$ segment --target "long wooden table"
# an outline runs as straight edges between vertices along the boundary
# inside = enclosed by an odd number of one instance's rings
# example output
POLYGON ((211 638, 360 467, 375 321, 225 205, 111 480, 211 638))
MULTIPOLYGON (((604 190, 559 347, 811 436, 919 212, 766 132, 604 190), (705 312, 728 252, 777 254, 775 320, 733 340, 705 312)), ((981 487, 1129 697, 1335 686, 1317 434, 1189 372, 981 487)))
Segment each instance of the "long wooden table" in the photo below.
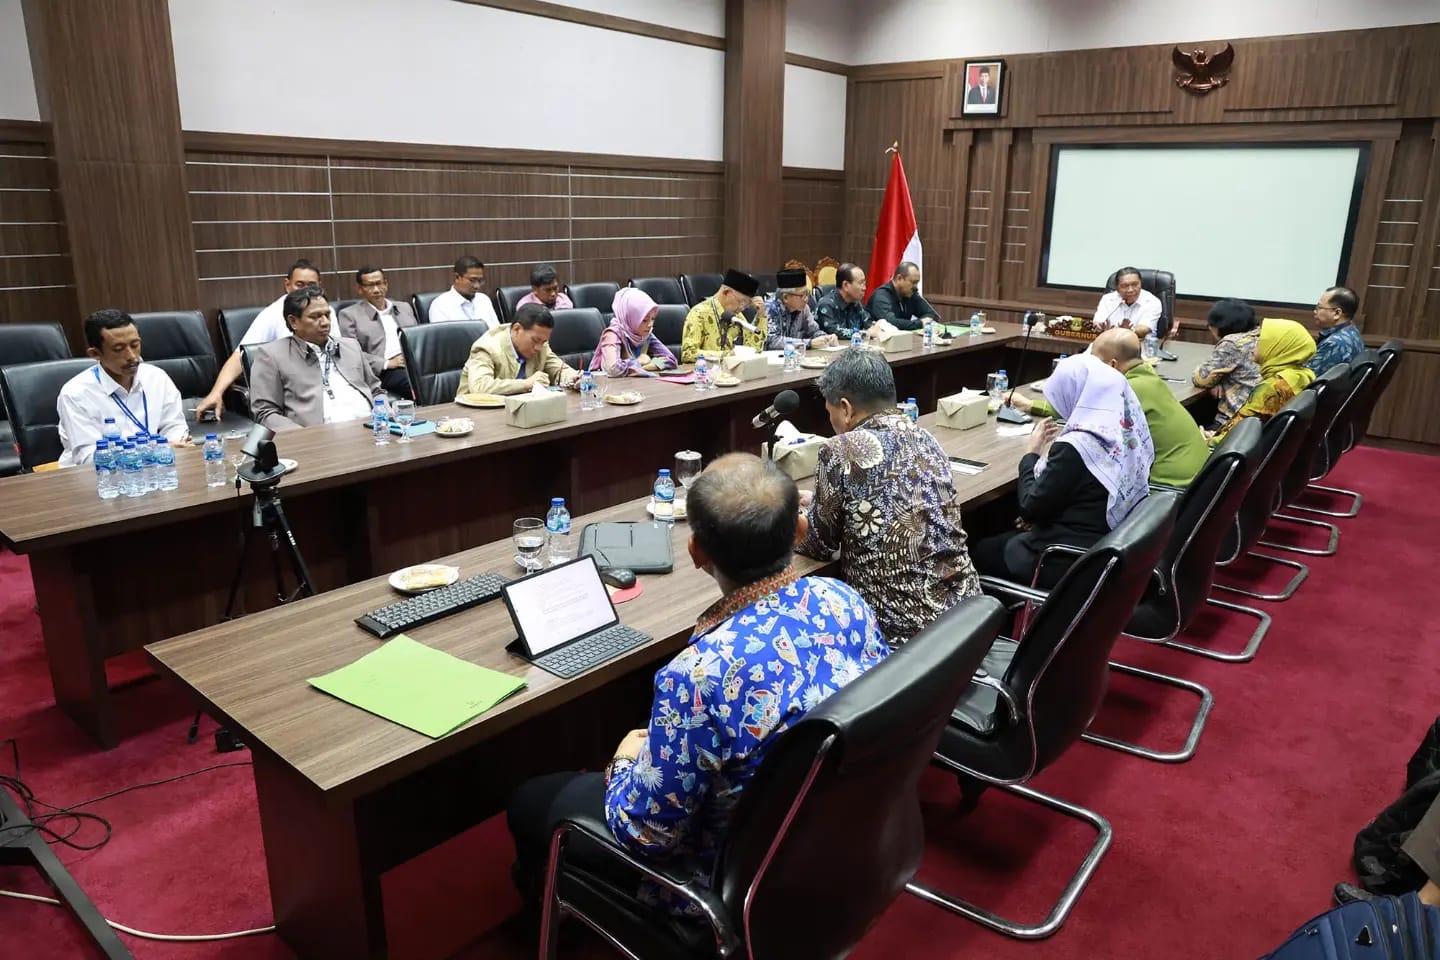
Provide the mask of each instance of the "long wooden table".
MULTIPOLYGON (((455 732, 435 741, 311 689, 306 679, 343 666, 374 650, 379 641, 353 624, 354 618, 394 599, 384 576, 146 647, 161 671, 192 691, 207 711, 240 734, 252 751, 274 915, 281 938, 302 957, 387 955, 379 874, 499 812, 513 788, 535 774, 566 768, 599 768, 625 731, 643 723, 654 669, 683 647, 700 612, 719 596, 712 579, 690 565, 684 548, 689 528, 679 522, 670 533, 677 564, 672 574, 642 577, 642 595, 618 608, 624 622, 655 637, 653 642, 568 681, 557 678, 505 651, 515 632, 502 603, 492 603, 416 629, 411 638, 472 662, 525 679, 526 689, 455 732)), ((921 418, 950 454, 989 463, 979 474, 955 476, 957 491, 968 509, 1013 489, 1027 438, 999 435, 993 422, 964 432, 937 428, 932 413, 921 418)), ((492 570, 518 576, 507 538, 443 558, 468 575, 492 570)), ((644 497, 576 518, 576 524, 609 520, 647 521, 644 497)), ((800 572, 831 571, 828 565, 796 557, 800 572)), ((1176 396, 1190 400, 1197 391, 1174 383, 1176 396)))

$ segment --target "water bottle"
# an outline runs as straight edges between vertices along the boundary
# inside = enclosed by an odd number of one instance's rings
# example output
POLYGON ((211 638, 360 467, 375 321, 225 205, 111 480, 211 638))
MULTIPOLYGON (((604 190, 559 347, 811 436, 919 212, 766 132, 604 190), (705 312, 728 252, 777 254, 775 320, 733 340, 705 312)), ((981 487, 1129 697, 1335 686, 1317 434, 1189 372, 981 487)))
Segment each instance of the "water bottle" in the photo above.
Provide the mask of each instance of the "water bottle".
POLYGON ((1145 359, 1150 360, 1158 358, 1159 354, 1159 344, 1157 336, 1152 330, 1146 337, 1143 344, 1143 355, 1145 359))
POLYGON ((783 370, 786 372, 795 372, 798 368, 798 361, 794 342, 788 338, 784 341, 783 362, 783 370))
POLYGON ((923 322, 923 350, 933 350, 935 343, 934 323, 932 319, 926 318, 923 322))
POLYGON ((694 368, 694 386, 696 391, 704 391, 708 389, 710 379, 708 362, 704 356, 698 356, 694 368))
POLYGON ((578 554, 572 539, 571 516, 567 508, 565 498, 553 497, 546 518, 545 524, 547 530, 551 564, 558 564, 574 558, 578 554))
POLYGON ((913 397, 908 397, 905 403, 905 411, 908 418, 914 423, 918 423, 919 416, 917 399, 913 397))
POLYGON ((137 498, 142 497, 147 493, 146 481, 140 456, 134 444, 128 441, 122 444, 122 452, 120 461, 121 469, 121 493, 128 498, 137 498))
POLYGON ((223 446, 220 441, 217 434, 211 433, 204 436, 203 455, 207 488, 224 486, 227 481, 227 473, 225 463, 223 446))
POLYGON ((669 469, 660 469, 654 485, 652 504, 652 510, 655 520, 663 522, 673 522, 674 514, 675 486, 669 469))
POLYGON ((113 456, 118 456, 118 452, 122 441, 122 436, 114 418, 105 418, 102 433, 103 438, 108 442, 113 456))
POLYGON ((93 459, 97 477, 97 492, 101 500, 113 499, 119 496, 120 490, 115 455, 108 441, 102 439, 96 443, 93 459))
POLYGON ((582 411, 597 409, 597 405, 594 403, 595 395, 595 386, 592 371, 587 370, 582 372, 579 385, 580 399, 580 406, 582 411))
POLYGON ((969 326, 969 336, 973 338, 977 338, 981 336, 983 323, 980 312, 976 312, 971 315, 969 326))
POLYGON ((390 442, 389 423, 385 397, 376 397, 374 400, 372 422, 373 441, 375 445, 386 445, 390 442))
POLYGON ((142 480, 143 480, 146 492, 158 489, 158 480, 156 476, 155 464, 149 434, 141 433, 136 435, 134 439, 135 449, 140 462, 142 480))
POLYGON ((178 489, 179 483, 174 451, 165 437, 161 436, 156 439, 153 450, 153 455, 155 463, 154 470, 159 490, 169 491, 178 489))
POLYGON ((1007 370, 1003 368, 998 371, 998 376, 997 385, 1002 400, 1009 388, 1008 377, 1007 370))
POLYGON ((864 341, 863 332, 857 329, 852 333, 851 340, 852 346, 858 347, 863 346, 864 341))

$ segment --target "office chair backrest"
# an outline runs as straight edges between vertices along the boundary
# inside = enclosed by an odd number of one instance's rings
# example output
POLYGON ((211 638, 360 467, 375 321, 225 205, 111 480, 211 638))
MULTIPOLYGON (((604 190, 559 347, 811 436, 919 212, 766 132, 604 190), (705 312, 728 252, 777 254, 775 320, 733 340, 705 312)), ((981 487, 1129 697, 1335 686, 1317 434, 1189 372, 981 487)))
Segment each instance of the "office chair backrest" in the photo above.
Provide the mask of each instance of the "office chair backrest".
POLYGON ((1175 523, 1178 494, 1158 491, 1149 496, 1125 520, 1070 565, 1031 618, 1004 678, 1006 685, 1020 695, 1029 724, 1011 724, 1002 735, 1007 756, 1030 757, 1030 771, 1012 768, 1011 774, 1022 780, 1046 767, 1080 737, 1099 708, 1108 684, 1110 652, 1147 585, 1175 523))
POLYGON ((1349 449, 1361 442, 1368 433, 1374 410, 1380 399, 1388 388, 1403 357, 1404 345, 1400 339, 1392 339, 1381 346, 1378 351, 1379 359, 1374 386, 1367 400, 1357 412, 1352 424, 1345 450, 1349 449))
POLYGON ((551 311, 555 324, 550 343, 550 349, 566 363, 579 370, 587 369, 600 337, 607 324, 598 309, 591 307, 551 311))
MULTIPOLYGON (((70 358, 70 350, 62 327, 57 323, 0 323, 0 366, 16 365, 70 358)), ((6 407, 0 398, 0 420, 6 419, 6 407)))
POLYGON ((218 372, 213 344, 203 315, 198 311, 173 311, 131 314, 142 341, 142 354, 146 362, 164 370, 185 399, 203 398, 210 391, 218 372))
POLYGON ((430 320, 429 314, 431 305, 435 299, 447 291, 441 291, 412 294, 411 303, 418 324, 428 324, 430 320))
POLYGON ((1293 398, 1263 425, 1256 466, 1248 489, 1218 557, 1218 563, 1229 563, 1250 551, 1261 536, 1274 511, 1280 506, 1281 485, 1304 441, 1315 414, 1316 394, 1306 389, 1293 398))
POLYGON ((1315 413, 1305 437, 1281 485, 1281 506, 1291 504, 1304 490, 1310 480, 1312 464, 1322 457, 1322 450, 1326 435, 1347 395, 1351 376, 1350 364, 1344 363, 1333 366, 1319 376, 1306 389, 1315 394, 1315 413))
POLYGON ((742 794, 717 859, 712 886, 737 921, 744 917, 747 891, 756 883, 745 933, 749 957, 841 957, 847 953, 913 877, 923 853, 924 839, 917 788, 954 706, 994 640, 1003 619, 1003 607, 991 597, 973 597, 950 609, 902 648, 803 715, 792 727, 775 735, 754 778, 742 794), (795 943, 802 930, 805 949, 797 955, 795 943))
POLYGON ((683 329, 688 310, 685 305, 665 304, 659 306, 652 333, 679 358, 683 336, 683 329))
POLYGON ((335 323, 338 316, 341 311, 359 302, 359 298, 343 299, 331 299, 327 298, 327 302, 331 309, 332 313, 332 323, 335 323))
POLYGON ((640 289, 652 298, 656 303, 661 305, 670 304, 688 307, 689 305, 678 279, 674 277, 652 277, 648 278, 632 278, 627 285, 640 289))
POLYGON ((758 295, 762 297, 766 297, 775 292, 778 288, 778 281, 777 274, 773 273, 766 274, 754 274, 755 278, 758 284, 758 295))
MULTIPOLYGON (((1176 283, 1174 274, 1169 271, 1150 268, 1139 268, 1142 289, 1151 293, 1159 299, 1161 304, 1161 315, 1157 335, 1163 337, 1169 332, 1174 315, 1174 309, 1176 294, 1176 283)), ((1118 280, 1118 271, 1108 277, 1105 288, 1106 292, 1115 291, 1118 280)))
POLYGON ((836 288, 835 284, 819 284, 813 290, 810 298, 812 309, 818 305, 819 301, 836 288))
POLYGON ((484 321, 458 321, 446 323, 417 325, 400 329, 401 345, 408 375, 418 403, 424 405, 453 401, 459 384, 460 376, 474 343, 484 334, 488 327, 484 321))
POLYGON ((503 324, 513 323, 518 302, 533 291, 527 283, 526 285, 512 285, 499 287, 496 291, 495 301, 499 318, 503 324))
POLYGON ((1365 415, 1367 406, 1373 406, 1379 368, 1380 356, 1375 350, 1364 350, 1351 361, 1350 388, 1336 416, 1331 428, 1326 434, 1320 457, 1312 466, 1312 482, 1323 478, 1335 466, 1343 452, 1353 446, 1352 435, 1357 417, 1365 415))
POLYGON ((255 307, 246 307, 224 308, 219 314, 221 341, 227 359, 239 346, 241 341, 258 315, 265 309, 262 305, 255 307))
POLYGON ((618 284, 613 282, 574 283, 567 292, 575 308, 592 308, 597 309, 607 324, 614 312, 613 301, 620 288, 618 284))
POLYGON ((723 282, 723 274, 682 274, 679 279, 686 303, 691 307, 712 296, 716 293, 723 282))
POLYGON ((9 416, 22 466, 25 470, 58 460, 63 449, 59 436, 57 401, 61 389, 68 380, 95 365, 93 358, 53 360, 0 367, 0 392, 9 416))

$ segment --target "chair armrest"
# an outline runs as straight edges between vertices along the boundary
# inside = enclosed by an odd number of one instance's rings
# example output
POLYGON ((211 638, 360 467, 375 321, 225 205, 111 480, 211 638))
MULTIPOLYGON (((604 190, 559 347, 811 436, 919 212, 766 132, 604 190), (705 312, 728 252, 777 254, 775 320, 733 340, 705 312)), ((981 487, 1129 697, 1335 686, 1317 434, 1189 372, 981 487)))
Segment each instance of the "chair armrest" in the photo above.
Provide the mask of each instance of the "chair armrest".
POLYGON ((1020 712, 1019 705, 1012 691, 1002 681, 987 673, 979 672, 972 675, 970 679, 971 683, 993 689, 1004 702, 1011 719, 1017 722, 1020 718, 1020 712))
POLYGON ((1148 483, 1150 491, 1163 492, 1172 492, 1182 494, 1185 492, 1185 488, 1167 484, 1154 482, 1148 483))
POLYGON ((1048 597, 1048 592, 1018 584, 1008 580, 988 575, 980 575, 979 582, 984 591, 994 593, 999 593, 1037 603, 1043 603, 1048 597))
POLYGON ((1076 556, 1083 556, 1087 550, 1073 546, 1064 544, 1052 544, 1043 549, 1036 565, 1031 584, 1032 589, 1036 588, 1044 565, 1052 553, 1061 553, 1076 556))

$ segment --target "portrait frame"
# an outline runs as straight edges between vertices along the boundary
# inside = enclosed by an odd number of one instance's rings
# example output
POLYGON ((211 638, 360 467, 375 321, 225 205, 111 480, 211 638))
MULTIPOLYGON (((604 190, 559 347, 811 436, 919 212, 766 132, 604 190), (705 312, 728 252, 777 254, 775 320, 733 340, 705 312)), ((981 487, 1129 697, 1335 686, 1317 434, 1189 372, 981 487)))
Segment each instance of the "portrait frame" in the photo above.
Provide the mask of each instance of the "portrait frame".
POLYGON ((1004 60, 999 58, 966 60, 963 66, 961 100, 962 107, 961 115, 977 117, 1002 115, 1001 109, 1006 81, 1006 65, 1004 60), (986 82, 981 84, 982 72, 986 82))

